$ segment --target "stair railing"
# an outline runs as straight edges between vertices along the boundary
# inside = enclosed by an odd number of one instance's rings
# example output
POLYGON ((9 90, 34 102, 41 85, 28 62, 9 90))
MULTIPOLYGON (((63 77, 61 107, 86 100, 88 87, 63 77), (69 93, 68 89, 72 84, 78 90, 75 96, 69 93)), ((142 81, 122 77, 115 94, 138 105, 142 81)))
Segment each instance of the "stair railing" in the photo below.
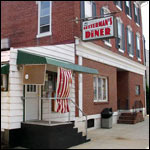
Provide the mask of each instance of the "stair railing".
MULTIPOLYGON (((62 99, 66 99, 71 101, 75 106, 76 108, 77 106, 78 110, 80 110, 82 112, 83 116, 85 116, 86 121, 85 124, 85 134, 87 139, 87 116, 79 107, 72 99, 73 98, 66 98, 52 97, 48 98, 40 97, 21 97, 22 101, 23 99, 23 103, 25 106, 25 100, 28 99, 33 99, 37 98, 43 100, 49 100, 49 125, 51 125, 50 115, 51 111, 51 105, 50 100, 55 99, 53 100, 62 99)), ((69 110, 68 120, 70 123, 70 112, 69 110)), ((24 120, 25 122, 25 117, 24 120)))

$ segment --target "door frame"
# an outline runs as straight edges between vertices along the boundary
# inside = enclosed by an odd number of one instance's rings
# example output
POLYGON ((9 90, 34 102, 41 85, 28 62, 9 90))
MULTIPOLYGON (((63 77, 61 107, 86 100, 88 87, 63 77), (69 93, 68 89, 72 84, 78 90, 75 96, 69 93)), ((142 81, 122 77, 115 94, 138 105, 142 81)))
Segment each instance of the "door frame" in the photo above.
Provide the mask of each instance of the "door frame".
MULTIPOLYGON (((42 107, 41 102, 41 97, 40 99, 41 95, 41 85, 36 85, 37 94, 38 104, 38 120, 42 120, 42 116, 41 111, 42 108, 40 107, 42 107)), ((26 104, 27 106, 26 100, 25 98, 24 107, 24 121, 28 121, 26 119, 27 115, 26 108, 27 108, 26 104)), ((27 91, 27 87, 28 83, 27 85, 24 85, 24 97, 26 98, 27 91)))

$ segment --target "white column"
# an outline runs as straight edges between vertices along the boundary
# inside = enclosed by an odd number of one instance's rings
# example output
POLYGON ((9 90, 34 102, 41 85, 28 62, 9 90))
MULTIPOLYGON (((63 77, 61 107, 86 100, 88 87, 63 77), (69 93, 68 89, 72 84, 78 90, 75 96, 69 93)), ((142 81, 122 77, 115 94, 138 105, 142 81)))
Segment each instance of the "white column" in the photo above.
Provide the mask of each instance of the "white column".
MULTIPOLYGON (((82 79, 82 75, 81 72, 78 76, 79 89, 78 93, 79 101, 79 107, 82 111, 83 109, 83 88, 82 84, 83 86, 82 81, 83 83, 82 79)), ((82 66, 82 58, 80 55, 78 58, 78 64, 82 66)), ((83 115, 81 111, 79 111, 79 117, 83 116, 83 115)))

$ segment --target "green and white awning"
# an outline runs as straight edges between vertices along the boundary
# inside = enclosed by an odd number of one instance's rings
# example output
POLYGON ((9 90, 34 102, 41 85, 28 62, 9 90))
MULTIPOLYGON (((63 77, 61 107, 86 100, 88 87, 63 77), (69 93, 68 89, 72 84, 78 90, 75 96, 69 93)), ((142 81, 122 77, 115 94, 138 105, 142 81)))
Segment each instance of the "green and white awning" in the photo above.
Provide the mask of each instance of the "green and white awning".
POLYGON ((18 50, 17 63, 18 65, 25 64, 23 65, 28 64, 48 64, 53 65, 58 67, 62 67, 64 68, 73 70, 77 72, 84 73, 95 74, 99 74, 99 72, 95 69, 91 68, 78 65, 64 61, 55 59, 53 58, 51 58, 47 56, 43 56, 36 54, 31 53, 18 50))

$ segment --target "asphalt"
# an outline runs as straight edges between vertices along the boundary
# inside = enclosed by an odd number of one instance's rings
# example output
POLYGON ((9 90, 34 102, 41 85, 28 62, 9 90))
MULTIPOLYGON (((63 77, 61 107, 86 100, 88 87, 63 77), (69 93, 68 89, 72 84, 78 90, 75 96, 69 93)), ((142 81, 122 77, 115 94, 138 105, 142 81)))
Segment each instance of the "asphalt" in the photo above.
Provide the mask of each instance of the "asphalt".
POLYGON ((116 124, 110 129, 103 129, 101 128, 92 130, 88 132, 88 138, 92 139, 91 140, 91 141, 80 145, 69 148, 70 149, 149 149, 149 116, 146 116, 144 121, 136 124, 131 125, 127 124, 116 124))

